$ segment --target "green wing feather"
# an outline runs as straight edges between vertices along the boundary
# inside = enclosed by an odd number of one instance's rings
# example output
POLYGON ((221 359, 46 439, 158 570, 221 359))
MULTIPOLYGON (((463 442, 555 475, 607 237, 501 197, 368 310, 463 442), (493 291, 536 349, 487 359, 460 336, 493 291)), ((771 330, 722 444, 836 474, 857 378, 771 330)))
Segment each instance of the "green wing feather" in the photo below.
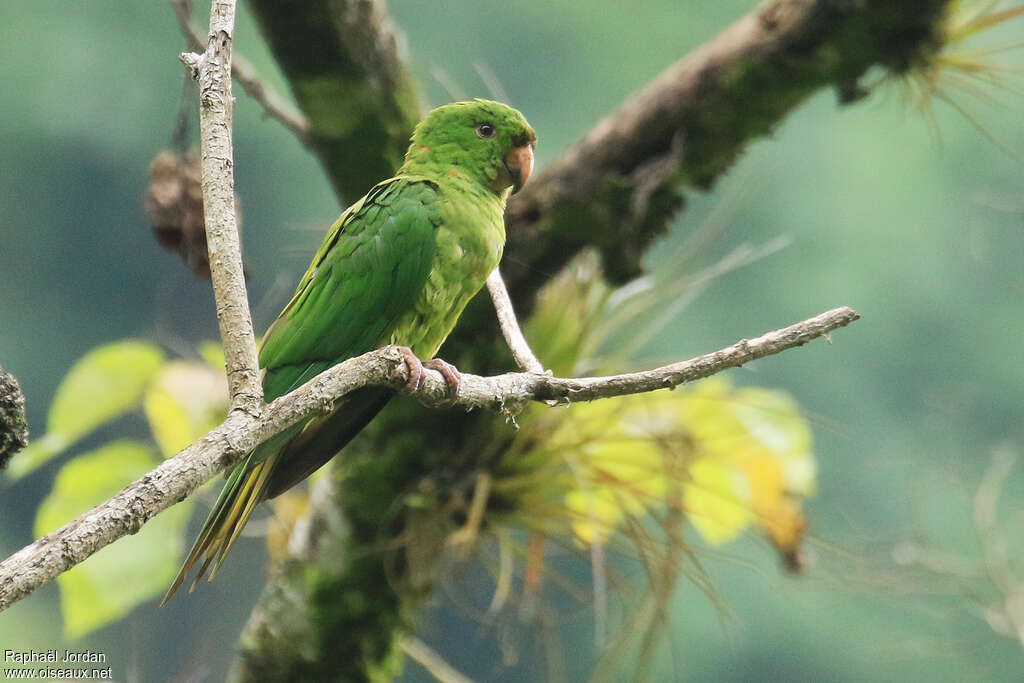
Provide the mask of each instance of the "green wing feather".
MULTIPOLYGON (((263 387, 267 402, 285 394, 336 363, 386 344, 397 320, 412 307, 427 280, 436 248, 436 229, 441 225, 436 184, 426 178, 401 176, 380 183, 345 212, 331 228, 287 306, 265 335, 259 357, 264 372, 263 387)), ((386 403, 391 394, 385 390, 364 390, 349 397, 340 409, 328 417, 296 425, 256 448, 233 470, 164 602, 172 596, 194 565, 203 560, 191 587, 210 569, 211 580, 259 501, 283 491, 312 472, 341 449, 386 403), (307 426, 317 434, 314 448, 302 434, 307 426)))

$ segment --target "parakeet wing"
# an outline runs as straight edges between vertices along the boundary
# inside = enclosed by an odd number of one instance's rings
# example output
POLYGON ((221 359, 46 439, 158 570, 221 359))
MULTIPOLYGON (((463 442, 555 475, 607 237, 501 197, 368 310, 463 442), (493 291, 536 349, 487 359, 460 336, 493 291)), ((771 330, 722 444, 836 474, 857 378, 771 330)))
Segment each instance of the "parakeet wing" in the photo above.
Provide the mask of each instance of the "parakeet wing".
POLYGON ((260 366, 265 368, 264 393, 267 401, 284 394, 341 360, 369 351, 386 343, 396 320, 413 305, 428 276, 436 246, 435 233, 441 222, 436 184, 427 179, 402 176, 382 182, 342 215, 328 234, 287 306, 265 335, 260 353, 260 366))

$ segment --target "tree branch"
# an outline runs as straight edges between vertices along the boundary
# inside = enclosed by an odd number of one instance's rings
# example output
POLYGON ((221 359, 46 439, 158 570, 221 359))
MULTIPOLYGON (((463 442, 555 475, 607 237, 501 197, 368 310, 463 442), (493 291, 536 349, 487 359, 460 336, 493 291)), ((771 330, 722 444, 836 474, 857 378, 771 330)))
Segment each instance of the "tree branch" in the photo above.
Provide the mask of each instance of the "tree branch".
MULTIPOLYGON (((548 273, 556 272, 586 246, 600 248, 608 277, 621 283, 639 273, 642 254, 684 207, 683 186, 707 189, 730 166, 750 141, 768 134, 790 112, 824 87, 835 87, 844 103, 866 94, 857 81, 874 65, 899 73, 941 46, 940 20, 949 0, 862 0, 770 0, 759 5, 711 41, 671 65, 553 161, 508 202, 508 238, 501 270, 520 315, 529 311, 534 293, 548 273)), ((310 0, 298 8, 271 0, 250 0, 250 5, 313 130, 309 141, 338 195, 357 196, 397 168, 418 114, 410 75, 401 62, 399 43, 382 3, 363 0, 310 0)))
POLYGON ((543 374, 545 370, 542 364, 534 354, 521 330, 513 308, 511 300, 499 269, 497 267, 487 279, 487 284, 503 336, 518 366, 524 371, 543 374))
MULTIPOLYGON (((293 392, 270 403, 258 416, 242 411, 233 411, 224 423, 111 498, 66 525, 32 543, 0 563, 0 612, 124 535, 136 533, 152 516, 189 496, 199 486, 234 463, 255 446, 298 421, 317 413, 329 413, 340 398, 363 386, 383 386, 411 396, 424 405, 437 408, 452 406, 447 383, 440 373, 429 369, 421 386, 414 390, 408 387, 408 368, 396 347, 387 347, 341 362, 293 392)), ((674 387, 801 345, 858 319, 856 311, 844 307, 696 358, 645 371, 604 377, 571 379, 526 373, 511 373, 487 378, 463 372, 459 395, 454 405, 465 409, 484 408, 509 412, 529 401, 585 401, 674 387)))
POLYGON ((839 2, 835 0, 772 0, 759 5, 711 41, 674 63, 600 122, 575 145, 565 151, 510 200, 507 215, 508 242, 501 270, 519 310, 526 311, 544 273, 556 272, 586 245, 600 248, 606 275, 619 283, 638 275, 643 254, 684 206, 683 185, 706 189, 728 168, 752 139, 768 134, 791 111, 823 87, 835 86, 844 102, 866 94, 856 83, 875 64, 899 73, 941 45, 939 21, 949 0, 932 0, 839 2))
POLYGON ((199 81, 202 188, 210 267, 220 333, 223 344, 232 410, 242 410, 255 415, 261 410, 263 399, 255 339, 247 297, 234 202, 232 134, 231 52, 234 23, 235 4, 233 0, 214 0, 211 6, 209 40, 205 54, 182 53, 181 59, 199 81))

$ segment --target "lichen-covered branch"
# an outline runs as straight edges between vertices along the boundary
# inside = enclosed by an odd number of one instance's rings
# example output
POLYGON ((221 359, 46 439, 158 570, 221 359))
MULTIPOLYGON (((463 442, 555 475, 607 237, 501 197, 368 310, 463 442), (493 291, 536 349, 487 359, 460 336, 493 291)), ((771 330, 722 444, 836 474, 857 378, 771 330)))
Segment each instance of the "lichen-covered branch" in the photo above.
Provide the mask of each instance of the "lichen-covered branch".
MULTIPOLYGON (((198 487, 260 443, 309 415, 329 412, 340 397, 364 386, 385 386, 411 396, 424 405, 437 408, 452 406, 447 384, 441 374, 429 369, 420 388, 410 389, 404 355, 395 347, 385 347, 336 365, 293 392, 270 403, 257 416, 244 411, 233 411, 225 422, 196 442, 111 498, 61 528, 41 538, 0 563, 0 611, 126 534, 136 533, 152 516, 189 496, 198 487)), ((693 359, 643 372, 597 378, 568 379, 527 373, 511 373, 490 378, 464 373, 455 406, 465 409, 482 408, 509 411, 526 402, 556 399, 571 401, 589 400, 672 387, 806 343, 859 318, 852 308, 839 308, 783 329, 693 359)))
POLYGON ((773 0, 761 4, 715 38, 673 64, 596 125, 581 141, 564 152, 509 202, 507 217, 509 239, 502 271, 515 302, 523 309, 545 273, 556 272, 586 245, 601 249, 606 275, 620 283, 639 273, 643 254, 652 240, 664 233, 669 221, 683 208, 682 187, 708 188, 733 162, 749 142, 768 133, 793 109, 823 87, 835 87, 846 101, 862 93, 857 81, 874 65, 899 72, 940 47, 938 23, 949 0, 912 0, 896 3, 885 0, 773 0))
POLYGON ((232 409, 257 414, 264 403, 255 340, 247 297, 235 208, 232 139, 231 49, 234 29, 235 4, 233 0, 214 0, 211 6, 209 38, 205 54, 183 53, 180 58, 190 68, 200 87, 200 124, 203 203, 210 267, 220 333, 223 344, 232 409))

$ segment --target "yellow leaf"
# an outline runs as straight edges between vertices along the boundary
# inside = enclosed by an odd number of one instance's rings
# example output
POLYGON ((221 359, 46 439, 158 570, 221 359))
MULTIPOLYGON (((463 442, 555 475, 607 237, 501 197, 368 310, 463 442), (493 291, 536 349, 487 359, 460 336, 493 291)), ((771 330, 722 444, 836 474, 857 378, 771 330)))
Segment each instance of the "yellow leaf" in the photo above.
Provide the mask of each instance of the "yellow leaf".
POLYGON ((585 544, 604 543, 613 532, 623 517, 623 506, 613 498, 613 492, 607 489, 577 489, 567 492, 565 500, 566 504, 573 516, 572 528, 577 538, 585 544))
POLYGON ((204 364, 181 361, 173 361, 166 364, 160 373, 149 386, 144 397, 143 408, 155 440, 164 456, 169 457, 190 444, 214 427, 223 419, 227 409, 227 388, 225 376, 204 364))
POLYGON ((690 480, 684 486, 684 508, 691 522, 708 542, 716 545, 724 543, 738 536, 753 518, 749 503, 750 493, 748 484, 743 476, 714 459, 703 459, 690 466, 690 480))
POLYGON ((792 397, 782 392, 756 388, 745 388, 735 392, 733 410, 751 436, 777 456, 782 469, 785 491, 806 497, 813 496, 816 485, 816 465, 812 449, 812 435, 809 423, 792 397))
POLYGON ((135 408, 145 386, 164 360, 164 353, 154 344, 133 340, 125 340, 95 348, 75 363, 59 385, 48 415, 46 443, 20 454, 9 464, 8 475, 15 479, 25 475, 42 465, 84 436, 106 422, 135 408))
POLYGON ((305 487, 295 487, 270 500, 273 514, 270 518, 266 539, 268 553, 272 560, 283 559, 287 552, 290 539, 296 523, 309 510, 310 498, 309 489, 305 487))

